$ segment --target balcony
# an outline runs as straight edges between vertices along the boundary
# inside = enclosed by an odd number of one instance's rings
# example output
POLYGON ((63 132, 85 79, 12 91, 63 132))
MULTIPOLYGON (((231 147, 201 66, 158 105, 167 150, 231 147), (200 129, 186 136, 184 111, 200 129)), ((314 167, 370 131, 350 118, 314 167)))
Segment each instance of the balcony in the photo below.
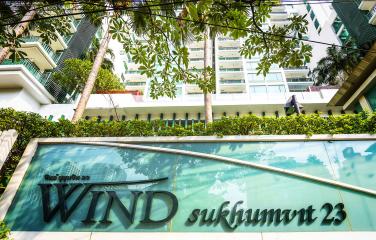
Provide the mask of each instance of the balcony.
POLYGON ((190 60, 189 58, 190 62, 195 62, 204 61, 204 58, 190 58, 190 60))
POLYGON ((285 11, 272 11, 270 14, 270 18, 274 20, 285 19, 289 18, 288 17, 288 13, 285 11))
POLYGON ((270 21, 271 25, 282 26, 282 27, 291 23, 291 21, 286 19, 270 19, 270 21))
POLYGON ((52 73, 43 74, 35 64, 28 59, 22 59, 18 61, 14 62, 9 59, 5 59, 0 65, 0 71, 2 80, 0 86, 4 87, 13 88, 21 87, 26 89, 40 101, 40 102, 45 104, 50 103, 47 99, 50 101, 56 101, 60 103, 67 102, 68 95, 59 85, 52 81, 48 79, 48 75, 52 73))
POLYGON ((239 51, 239 47, 219 47, 218 50, 223 51, 239 51))
POLYGON ((190 51, 202 51, 205 49, 203 48, 189 48, 190 51))
POLYGON ((77 30, 79 23, 80 25, 80 20, 76 19, 71 15, 69 16, 68 17, 70 21, 70 31, 71 33, 75 33, 77 30))
POLYGON ((64 42, 68 45, 73 36, 72 33, 71 35, 67 35, 63 36, 63 38, 64 42))
POLYGON ((289 82, 311 82, 313 83, 312 79, 310 78, 286 78, 286 81, 289 82))
POLYGON ((354 0, 360 10, 366 10, 370 11, 374 6, 376 3, 376 1, 372 0, 354 0))
POLYGON ((21 45, 20 50, 26 53, 28 58, 33 59, 33 61, 37 66, 38 68, 42 70, 42 71, 47 69, 47 70, 55 68, 57 66, 56 64, 60 58, 61 54, 55 53, 51 47, 45 43, 41 41, 41 38, 36 36, 29 36, 27 37, 23 37, 22 40, 24 41, 21 45))
POLYGON ((232 61, 236 60, 240 61, 243 59, 240 57, 219 57, 219 60, 222 61, 232 61))
POLYGON ((239 72, 243 71, 243 68, 220 68, 219 71, 222 72, 239 72))
POLYGON ((369 24, 376 25, 376 4, 369 12, 367 15, 367 16, 369 20, 369 24))
POLYGON ((244 84, 245 82, 245 80, 243 79, 229 79, 227 80, 220 80, 220 84, 244 84))
POLYGON ((126 82, 126 86, 142 86, 146 85, 146 82, 126 82))

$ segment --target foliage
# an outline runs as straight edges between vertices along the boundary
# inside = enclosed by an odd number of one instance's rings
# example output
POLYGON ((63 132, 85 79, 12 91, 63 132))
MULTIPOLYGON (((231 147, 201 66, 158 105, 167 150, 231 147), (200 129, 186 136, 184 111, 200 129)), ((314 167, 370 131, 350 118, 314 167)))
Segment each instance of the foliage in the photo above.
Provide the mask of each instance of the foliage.
MULTIPOLYGON (((84 59, 89 60, 92 62, 94 62, 96 56, 99 50, 100 45, 100 41, 99 40, 95 35, 92 40, 91 46, 89 50, 81 57, 84 59)), ((104 70, 105 69, 112 71, 114 69, 113 60, 115 56, 112 50, 108 48, 106 51, 106 55, 107 54, 111 57, 109 58, 104 58, 102 63, 101 66, 104 70)))
MULTIPOLYGON (((74 93, 81 92, 90 73, 93 64, 90 60, 72 59, 68 59, 64 61, 64 67, 60 71, 53 74, 53 80, 67 90, 67 92, 74 93)), ((93 91, 118 90, 125 89, 119 78, 110 71, 111 70, 101 68, 98 74, 96 83, 93 91)))
POLYGON ((9 236, 10 232, 10 230, 6 225, 4 222, 0 221, 0 239, 3 240, 10 240, 9 236))
POLYGON ((80 120, 78 123, 74 124, 67 120, 61 119, 57 122, 50 121, 34 113, 18 112, 12 109, 0 109, 0 131, 10 129, 15 129, 19 134, 18 138, 4 167, 0 176, 0 189, 3 191, 19 160, 26 146, 31 138, 50 137, 94 137, 117 136, 203 136, 214 135, 218 136, 231 135, 278 135, 305 134, 309 136, 313 134, 346 134, 369 133, 376 133, 376 113, 368 113, 364 112, 356 114, 333 115, 326 118, 321 117, 317 114, 307 115, 298 115, 283 117, 258 117, 254 115, 250 115, 239 117, 235 117, 223 118, 205 126, 203 122, 193 124, 186 127, 177 123, 173 126, 166 126, 166 122, 158 120, 149 122, 136 120, 124 121, 103 121, 98 123, 96 119, 90 120, 80 120))
POLYGON ((342 47, 332 46, 327 48, 327 56, 321 59, 318 63, 316 68, 311 73, 316 85, 327 85, 325 84, 333 85, 337 85, 343 83, 347 76, 351 74, 353 68, 359 63, 361 59, 360 51, 352 47, 355 45, 351 40, 342 47))
POLYGON ((291 22, 283 27, 269 26, 265 31, 260 28, 271 11, 271 6, 277 2, 273 0, 235 1, 229 0, 205 0, 170 3, 161 0, 152 2, 142 1, 132 2, 132 10, 121 12, 127 17, 114 17, 109 20, 112 37, 122 43, 125 51, 129 52, 134 62, 140 65, 139 70, 151 80, 150 94, 154 99, 164 95, 175 98, 176 85, 181 82, 198 84, 204 91, 209 92, 214 88, 213 80, 215 73, 209 66, 200 72, 193 71, 189 66, 189 54, 185 44, 191 40, 202 40, 202 35, 208 28, 212 37, 219 34, 231 36, 234 40, 244 36, 246 40, 240 51, 243 56, 250 57, 260 54, 261 60, 258 70, 265 75, 269 70, 271 64, 276 63, 283 67, 300 66, 309 61, 311 56, 311 46, 304 44, 301 40, 307 31, 307 22, 303 16, 290 18, 291 22), (209 82, 205 82, 204 73, 210 75, 209 82), (139 37, 133 36, 134 31, 139 37), (182 11, 176 11, 177 7, 182 11))
POLYGON ((59 29, 59 33, 63 35, 70 34, 70 21, 68 16, 62 16, 58 18, 45 18, 55 15, 64 15, 67 11, 62 7, 62 3, 57 2, 53 4, 48 0, 33 1, 29 0, 22 0, 12 4, 12 1, 1 1, 0 4, 0 19, 2 20, 0 28, 0 48, 9 47, 11 53, 10 58, 14 60, 25 57, 25 53, 17 49, 23 41, 22 42, 22 37, 27 36, 31 31, 35 31, 40 36, 42 41, 48 44, 58 39, 58 37, 56 29, 59 29), (22 34, 17 36, 15 28, 25 14, 34 9, 36 11, 36 15, 22 34), (42 19, 44 20, 37 20, 42 19))

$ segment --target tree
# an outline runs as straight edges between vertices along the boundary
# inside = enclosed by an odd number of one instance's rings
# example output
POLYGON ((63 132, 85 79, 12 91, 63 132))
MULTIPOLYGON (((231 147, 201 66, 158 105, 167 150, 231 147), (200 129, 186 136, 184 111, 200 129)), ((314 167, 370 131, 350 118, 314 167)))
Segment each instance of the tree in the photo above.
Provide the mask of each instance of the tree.
POLYGON ((0 16, 2 23, 0 27, 0 63, 4 61, 9 56, 11 59, 16 60, 20 58, 24 58, 26 54, 18 49, 21 45, 23 36, 27 35, 31 29, 35 30, 40 36, 42 41, 49 44, 51 41, 55 41, 58 38, 56 29, 59 29, 59 33, 64 35, 69 33, 70 26, 68 17, 64 16, 57 18, 50 18, 44 19, 42 18, 58 15, 62 15, 66 12, 61 6, 61 1, 54 1, 42 0, 38 1, 24 0, 22 1, 1 1, 0 6, 1 7, 0 16))
POLYGON ((361 54, 357 49, 353 48, 354 44, 352 41, 348 41, 343 47, 333 46, 327 48, 327 56, 323 58, 318 62, 316 67, 313 69, 311 74, 313 79, 314 79, 315 85, 340 85, 351 73, 353 68, 358 64, 361 59, 361 54))
MULTIPOLYGON (((82 93, 72 120, 73 122, 77 122, 81 118, 95 83, 96 78, 99 69, 103 61, 111 37, 120 41, 131 29, 135 32, 140 33, 142 32, 146 25, 145 16, 136 12, 138 11, 121 11, 126 8, 139 9, 152 11, 145 8, 144 4, 148 2, 128 1, 115 0, 111 1, 101 0, 103 1, 94 1, 93 3, 87 2, 82 2, 81 5, 82 9, 89 10, 102 10, 103 12, 99 11, 95 14, 92 14, 90 18, 92 23, 97 24, 101 24, 103 18, 107 19, 106 32, 95 57, 93 67, 90 73, 82 93), (106 14, 110 8, 111 10, 112 14, 106 14)), ((158 4, 153 4, 163 11, 161 12, 166 12, 166 9, 162 9, 158 3, 162 3, 165 1, 161 0, 162 1, 154 1, 158 4)), ((153 21, 153 17, 149 16, 149 21, 153 21)), ((150 37, 155 37, 151 35, 150 37)))
MULTIPOLYGON (((98 73, 100 69, 106 53, 110 39, 111 39, 110 27, 112 22, 111 20, 111 16, 118 15, 118 13, 110 15, 108 12, 100 12, 90 15, 89 18, 94 25, 98 25, 102 23, 102 18, 105 17, 110 20, 107 21, 108 25, 104 27, 106 28, 105 33, 103 38, 99 46, 97 53, 94 58, 93 65, 87 79, 81 95, 76 109, 72 119, 73 122, 77 122, 82 116, 90 96, 94 88, 98 73)), ((109 2, 105 1, 100 1, 96 4, 85 4, 81 5, 83 10, 89 11, 93 10, 97 10, 101 8, 107 9, 109 2)))
MULTIPOLYGON (((259 67, 259 73, 266 74, 273 63, 277 63, 282 67, 298 66, 310 60, 311 47, 302 42, 303 36, 307 31, 307 22, 303 16, 294 16, 290 18, 290 23, 282 27, 272 26, 263 29, 262 26, 271 11, 271 7, 277 1, 269 0, 255 0, 247 2, 224 0, 200 0, 196 3, 159 0, 151 2, 145 1, 114 1, 101 5, 96 3, 94 7, 101 7, 106 13, 111 5, 113 9, 113 15, 107 16, 109 28, 109 33, 105 39, 110 35, 124 45, 124 50, 131 54, 133 62, 140 64, 139 70, 149 78, 151 83, 150 92, 151 97, 156 98, 162 96, 175 97, 178 82, 196 83, 204 92, 211 93, 215 87, 214 80, 214 70, 207 66, 202 73, 192 72, 189 68, 189 57, 188 50, 185 46, 187 39, 197 40, 201 38, 207 26, 211 31, 206 31, 212 35, 214 27, 220 29, 219 34, 228 35, 236 39, 241 37, 245 38, 245 42, 240 51, 243 56, 250 57, 260 54, 261 60, 259 67), (177 9, 186 10, 186 16, 179 15, 177 9)), ((76 111, 73 121, 77 121, 82 115, 91 91, 95 77, 91 77, 87 85, 89 90, 85 88, 76 111)), ((104 52, 101 59, 103 60, 104 52)))
MULTIPOLYGON (((52 77, 55 82, 60 84, 64 89, 72 95, 76 94, 83 91, 86 81, 90 73, 93 66, 92 62, 88 60, 74 59, 68 59, 64 61, 64 66, 59 72, 55 72, 52 77)), ((121 80, 109 70, 107 69, 100 68, 92 92, 98 91, 111 90, 123 90, 124 88, 123 84, 119 81, 121 80)))
POLYGON ((212 122, 211 99, 210 93, 215 89, 215 73, 209 64, 208 57, 208 48, 206 47, 203 73, 194 74, 188 68, 189 61, 187 50, 175 35, 179 35, 179 31, 182 39, 190 33, 193 40, 204 40, 205 46, 209 45, 208 40, 219 34, 228 35, 234 39, 245 38, 245 42, 240 51, 242 55, 249 58, 256 55, 260 55, 261 59, 257 72, 266 75, 273 63, 283 67, 299 66, 311 59, 311 47, 301 41, 307 32, 307 22, 302 15, 289 18, 290 23, 282 27, 272 26, 262 27, 276 1, 269 0, 267 1, 255 0, 248 2, 224 0, 217 1, 211 0, 200 0, 194 3, 185 1, 181 6, 182 10, 178 17, 173 14, 163 16, 153 13, 160 17, 155 20, 156 24, 150 26, 146 45, 141 42, 133 42, 127 37, 119 37, 119 41, 123 42, 125 49, 131 52, 134 62, 141 64, 141 71, 151 79, 151 96, 155 98, 164 95, 175 98, 176 83, 180 82, 193 83, 197 84, 204 92, 206 122, 212 122), (161 62, 166 63, 161 72, 160 68, 161 62), (176 57, 179 61, 173 61, 176 57))
MULTIPOLYGON (((100 41, 99 40, 95 35, 92 40, 91 46, 88 52, 81 57, 84 59, 85 59, 89 60, 93 62, 99 50, 100 45, 100 41)), ((106 50, 106 54, 110 56, 110 58, 104 58, 101 66, 102 68, 110 70, 113 70, 114 66, 113 64, 113 60, 115 56, 112 50, 112 49, 107 48, 106 50)))

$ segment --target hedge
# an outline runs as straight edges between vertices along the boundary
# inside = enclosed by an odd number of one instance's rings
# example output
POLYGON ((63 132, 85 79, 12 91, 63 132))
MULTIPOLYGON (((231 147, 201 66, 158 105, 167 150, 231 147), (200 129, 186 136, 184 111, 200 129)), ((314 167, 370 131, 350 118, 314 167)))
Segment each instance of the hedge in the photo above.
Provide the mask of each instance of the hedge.
POLYGON ((303 134, 307 135, 318 134, 346 134, 375 133, 376 129, 376 113, 370 113, 364 112, 357 114, 353 114, 335 115, 324 118, 317 114, 281 117, 258 117, 254 115, 250 115, 239 117, 229 117, 223 118, 205 126, 203 123, 196 123, 185 127, 178 124, 174 126, 166 126, 164 121, 142 121, 138 120, 122 121, 107 121, 97 122, 97 120, 81 120, 76 125, 67 120, 61 119, 57 122, 47 120, 39 115, 34 113, 20 112, 8 108, 6 109, 0 109, 0 131, 11 129, 16 129, 19 134, 18 138, 0 175, 0 194, 2 193, 20 158, 24 150, 31 138, 44 137, 87 137, 124 136, 203 136, 214 135, 218 136, 231 135, 280 135, 303 134))

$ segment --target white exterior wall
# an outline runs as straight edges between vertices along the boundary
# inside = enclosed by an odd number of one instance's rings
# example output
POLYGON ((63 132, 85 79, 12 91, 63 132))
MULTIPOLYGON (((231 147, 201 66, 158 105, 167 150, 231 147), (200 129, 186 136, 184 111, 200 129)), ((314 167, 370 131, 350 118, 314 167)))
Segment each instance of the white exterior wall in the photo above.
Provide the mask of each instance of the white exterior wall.
POLYGON ((54 120, 58 120, 63 114, 66 119, 72 119, 74 112, 75 104, 42 104, 32 95, 24 89, 0 89, 0 108, 12 108, 18 111, 22 111, 38 113, 42 116, 48 118, 52 115, 54 120))
POLYGON ((30 94, 24 89, 0 89, 0 108, 14 108, 15 110, 22 111, 38 112, 40 107, 40 103, 30 94))
MULTIPOLYGON (((174 112, 177 120, 186 118, 186 114, 188 114, 188 120, 192 119, 197 120, 200 112, 200 119, 204 120, 203 95, 188 95, 179 97, 175 99, 164 98, 157 100, 151 100, 147 98, 140 98, 131 94, 92 94, 89 100, 84 116, 93 117, 101 116, 102 119, 109 119, 110 115, 116 120, 122 120, 123 115, 127 120, 134 119, 137 113, 139 120, 148 120, 148 114, 151 114, 151 119, 160 119, 160 115, 163 114, 163 119, 173 120, 174 112)), ((324 89, 316 92, 287 93, 282 95, 270 94, 260 94, 256 95, 240 94, 214 94, 212 99, 214 118, 218 119, 222 117, 225 112, 227 116, 235 116, 237 112, 241 115, 246 115, 250 113, 261 116, 264 112, 266 116, 275 116, 275 112, 278 111, 279 116, 285 115, 284 106, 288 99, 295 93, 297 99, 303 106, 306 113, 321 112, 323 116, 327 116, 330 109, 333 114, 341 114, 342 107, 328 107, 327 104, 337 91, 337 89, 324 89)))
POLYGON ((309 13, 307 12, 306 5, 302 4, 298 4, 288 7, 289 11, 294 11, 301 15, 307 14, 306 18, 308 22, 308 36, 310 40, 328 43, 329 45, 322 44, 318 43, 312 43, 306 42, 312 46, 312 55, 311 62, 307 64, 311 69, 315 68, 318 61, 322 58, 326 56, 326 50, 331 44, 340 45, 342 44, 332 27, 332 24, 337 15, 334 9, 332 8, 331 3, 323 4, 310 4, 311 10, 314 14, 321 27, 321 31, 319 34, 317 29, 315 28, 314 23, 309 13))

